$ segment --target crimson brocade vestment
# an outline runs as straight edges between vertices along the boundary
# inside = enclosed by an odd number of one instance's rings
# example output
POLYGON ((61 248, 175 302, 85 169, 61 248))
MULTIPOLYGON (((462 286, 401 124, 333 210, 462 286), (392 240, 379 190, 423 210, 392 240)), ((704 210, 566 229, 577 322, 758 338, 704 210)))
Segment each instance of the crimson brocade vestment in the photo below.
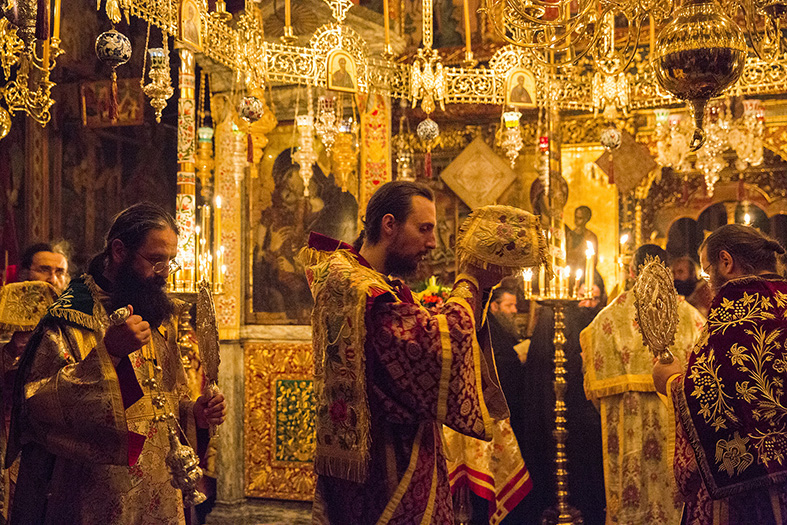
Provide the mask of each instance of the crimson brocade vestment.
POLYGON ((787 282, 775 274, 761 277, 751 276, 727 282, 713 301, 706 325, 699 341, 689 356, 685 375, 670 382, 669 387, 677 418, 675 461, 675 473, 679 488, 687 501, 686 518, 689 525, 731 524, 740 525, 752 524, 763 525, 787 523, 787 398, 784 391, 787 367, 787 282))
POLYGON ((487 386, 485 362, 476 339, 474 311, 479 290, 469 281, 459 280, 440 315, 432 315, 423 307, 414 303, 408 287, 375 271, 350 246, 313 233, 305 257, 308 277, 315 300, 312 322, 315 359, 316 432, 315 469, 318 475, 313 514, 313 523, 345 525, 453 523, 452 503, 442 447, 441 428, 443 424, 469 436, 490 440, 492 422, 485 397, 500 396, 496 387, 487 386))

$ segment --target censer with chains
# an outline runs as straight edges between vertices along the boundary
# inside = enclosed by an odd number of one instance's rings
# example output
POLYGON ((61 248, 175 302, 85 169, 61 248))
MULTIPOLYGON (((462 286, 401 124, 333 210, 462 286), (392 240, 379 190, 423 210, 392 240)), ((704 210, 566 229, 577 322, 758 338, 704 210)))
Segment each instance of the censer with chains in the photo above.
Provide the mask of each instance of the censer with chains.
MULTIPOLYGON (((179 438, 179 431, 180 427, 174 414, 171 410, 164 414, 156 414, 156 409, 164 409, 166 405, 166 399, 161 389, 161 382, 155 377, 162 372, 161 366, 154 363, 153 371, 149 379, 143 381, 143 386, 149 387, 151 391, 151 402, 154 412, 153 423, 166 422, 170 448, 164 460, 171 477, 170 483, 174 487, 182 491, 185 506, 195 506, 205 501, 206 496, 197 489, 197 485, 204 474, 199 466, 199 459, 193 448, 182 443, 179 438)), ((123 307, 114 311, 109 317, 112 325, 119 325, 124 323, 131 313, 128 308, 123 307)), ((145 357, 149 362, 154 360, 145 357)))

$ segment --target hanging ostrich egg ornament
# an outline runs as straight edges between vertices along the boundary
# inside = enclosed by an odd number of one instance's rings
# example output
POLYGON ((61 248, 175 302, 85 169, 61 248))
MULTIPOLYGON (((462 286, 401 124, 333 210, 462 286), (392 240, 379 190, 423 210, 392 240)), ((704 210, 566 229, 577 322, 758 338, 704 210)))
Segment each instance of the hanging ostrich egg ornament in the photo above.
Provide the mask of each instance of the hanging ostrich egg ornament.
POLYGON ((612 125, 604 129, 600 136, 600 143, 607 151, 611 151, 616 149, 620 147, 622 139, 622 132, 612 125))
POLYGON ((241 117, 249 123, 253 123, 259 120, 263 116, 264 110, 264 106, 263 101, 254 96, 249 95, 242 98, 238 106, 238 112, 241 117))
POLYGON ((95 45, 95 51, 98 58, 113 69, 128 62, 132 53, 132 48, 130 40, 124 35, 114 29, 112 29, 99 35, 96 40, 95 45))
POLYGON ((439 133, 439 127, 437 123, 429 118, 427 118, 419 123, 417 127, 417 134, 420 139, 425 142, 430 142, 438 137, 439 133))

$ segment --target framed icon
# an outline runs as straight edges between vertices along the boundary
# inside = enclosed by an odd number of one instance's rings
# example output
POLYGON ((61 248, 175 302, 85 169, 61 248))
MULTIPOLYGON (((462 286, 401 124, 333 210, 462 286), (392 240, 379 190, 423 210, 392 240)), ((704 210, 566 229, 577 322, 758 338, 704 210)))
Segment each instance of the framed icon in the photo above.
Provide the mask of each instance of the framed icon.
POLYGON ((327 86, 329 90, 355 93, 357 90, 357 70, 355 61, 349 53, 340 49, 331 52, 328 56, 326 61, 327 81, 327 86))
POLYGON ((197 0, 181 0, 179 12, 179 26, 178 39, 192 48, 196 51, 202 51, 201 26, 201 21, 199 5, 197 0))
POLYGON ((536 107, 536 84, 535 77, 531 71, 523 68, 514 68, 508 75, 506 80, 505 89, 506 96, 505 101, 506 105, 516 107, 529 108, 536 107))
POLYGON ((118 115, 114 122, 110 117, 111 82, 109 80, 85 82, 80 85, 82 120, 85 127, 95 128, 140 125, 144 123, 144 109, 145 105, 144 94, 138 80, 132 79, 119 79, 117 85, 118 115))

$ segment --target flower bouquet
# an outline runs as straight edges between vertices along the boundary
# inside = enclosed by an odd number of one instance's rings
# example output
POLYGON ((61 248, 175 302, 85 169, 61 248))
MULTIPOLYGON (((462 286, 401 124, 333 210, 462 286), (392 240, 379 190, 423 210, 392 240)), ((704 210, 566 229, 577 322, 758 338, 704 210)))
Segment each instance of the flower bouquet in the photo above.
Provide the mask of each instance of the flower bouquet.
POLYGON ((424 287, 421 291, 413 292, 413 297, 423 306, 431 311, 438 313, 450 295, 451 289, 438 283, 436 277, 432 276, 424 283, 424 287))

